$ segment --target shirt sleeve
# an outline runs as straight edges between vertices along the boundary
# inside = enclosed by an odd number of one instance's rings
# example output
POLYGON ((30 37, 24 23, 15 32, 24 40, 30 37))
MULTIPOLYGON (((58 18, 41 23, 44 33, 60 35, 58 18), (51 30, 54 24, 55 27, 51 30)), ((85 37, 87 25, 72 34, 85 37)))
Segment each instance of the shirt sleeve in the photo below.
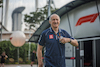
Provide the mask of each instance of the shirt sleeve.
POLYGON ((68 38, 70 38, 74 40, 74 38, 70 36, 68 32, 67 31, 63 31, 65 32, 65 36, 68 38))
POLYGON ((39 42, 38 40, 39 45, 44 46, 45 44, 45 35, 42 31, 42 34, 40 35, 39 42))

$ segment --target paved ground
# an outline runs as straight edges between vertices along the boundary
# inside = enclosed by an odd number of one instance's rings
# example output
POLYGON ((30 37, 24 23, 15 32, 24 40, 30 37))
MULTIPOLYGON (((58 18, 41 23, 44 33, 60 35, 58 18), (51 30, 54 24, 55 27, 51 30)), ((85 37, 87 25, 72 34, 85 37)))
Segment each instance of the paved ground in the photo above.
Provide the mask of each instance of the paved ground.
MULTIPOLYGON (((28 63, 27 65, 25 64, 22 65, 21 63, 20 65, 15 64, 11 65, 13 64, 9 65, 5 65, 4 67, 31 67, 28 63)), ((34 67, 39 67, 36 65, 36 64, 32 66, 34 67)), ((73 67, 71 66, 65 66, 68 67, 73 67)))
MULTIPOLYGON (((5 65, 5 67, 31 67, 28 63, 28 65, 25 64, 23 65, 19 64, 21 65, 5 65)), ((37 67, 37 65, 33 65, 33 67, 37 67)))

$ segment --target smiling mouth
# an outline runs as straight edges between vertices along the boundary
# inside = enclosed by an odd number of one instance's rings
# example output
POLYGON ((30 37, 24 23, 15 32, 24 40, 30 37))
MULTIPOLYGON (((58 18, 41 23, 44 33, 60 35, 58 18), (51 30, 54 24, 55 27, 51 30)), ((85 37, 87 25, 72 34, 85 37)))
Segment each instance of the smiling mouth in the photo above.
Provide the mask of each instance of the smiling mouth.
POLYGON ((57 24, 59 23, 55 23, 53 24, 57 24))

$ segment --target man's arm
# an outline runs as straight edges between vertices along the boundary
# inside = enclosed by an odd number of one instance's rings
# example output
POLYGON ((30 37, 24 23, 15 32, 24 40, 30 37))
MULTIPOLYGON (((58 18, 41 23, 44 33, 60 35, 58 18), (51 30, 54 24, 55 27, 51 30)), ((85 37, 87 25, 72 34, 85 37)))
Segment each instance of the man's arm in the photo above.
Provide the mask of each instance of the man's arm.
POLYGON ((70 39, 70 44, 74 46, 78 46, 78 43, 76 39, 72 40, 74 39, 70 39))
POLYGON ((76 39, 72 40, 74 39, 67 38, 64 38, 60 39, 61 43, 65 44, 66 43, 70 42, 70 44, 74 46, 78 46, 78 43, 76 39))
POLYGON ((38 67, 43 67, 42 54, 42 52, 43 46, 42 46, 38 44, 37 51, 38 64, 38 67))
POLYGON ((6 56, 5 54, 5 58, 8 58, 7 54, 6 56))

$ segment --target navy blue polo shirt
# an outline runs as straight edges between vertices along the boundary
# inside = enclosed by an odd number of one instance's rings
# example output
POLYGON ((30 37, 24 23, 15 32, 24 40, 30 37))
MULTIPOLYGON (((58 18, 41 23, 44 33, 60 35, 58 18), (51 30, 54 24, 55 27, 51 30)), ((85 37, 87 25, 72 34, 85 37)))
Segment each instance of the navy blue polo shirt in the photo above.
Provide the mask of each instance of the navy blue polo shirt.
POLYGON ((63 44, 59 42, 59 38, 57 36, 59 36, 59 32, 61 37, 62 36, 68 38, 73 38, 64 30, 59 28, 59 30, 57 34, 58 35, 55 35, 55 34, 51 27, 43 31, 40 37, 39 41, 39 45, 46 47, 45 48, 45 63, 44 61, 45 67, 65 67, 65 44, 63 44))

